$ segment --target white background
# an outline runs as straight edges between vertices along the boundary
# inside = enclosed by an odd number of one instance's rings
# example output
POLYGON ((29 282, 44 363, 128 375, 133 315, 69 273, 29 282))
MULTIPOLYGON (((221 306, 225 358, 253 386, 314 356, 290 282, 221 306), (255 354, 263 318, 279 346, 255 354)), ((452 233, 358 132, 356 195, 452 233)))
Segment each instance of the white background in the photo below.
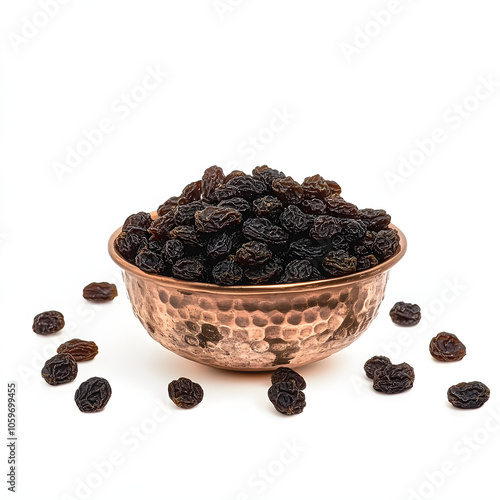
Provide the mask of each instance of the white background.
MULTIPOLYGON (((500 86, 500 4, 495 1, 358 1, 222 0, 217 10, 211 1, 68 1, 47 19, 37 1, 1 2, 1 217, 2 438, 6 433, 6 382, 18 382, 18 498, 45 500, 77 498, 296 499, 315 497, 344 499, 493 498, 498 490, 500 410, 498 363, 498 194, 500 86), (307 379, 307 407, 302 415, 287 418, 276 413, 267 398, 269 374, 240 374, 211 369, 177 357, 150 339, 133 315, 117 269, 107 254, 107 238, 131 212, 152 210, 213 164, 247 170, 264 163, 299 178, 317 172, 342 184, 345 197, 362 207, 386 208, 410 241, 407 255, 393 270, 378 318, 358 342, 333 357, 298 370, 307 379), (70 384, 52 388, 41 379, 39 369, 60 343, 74 336, 95 341, 101 348, 96 360, 80 365, 78 378, 70 384), (415 388, 392 398, 374 392, 363 372, 364 361, 379 353, 415 366, 415 388), (77 386, 91 376, 107 377, 114 392, 104 412, 92 415, 80 413, 72 399, 77 386), (448 386, 470 380, 481 380, 491 388, 491 400, 479 411, 458 411, 446 401, 448 386), (456 333, 469 349, 465 360, 452 364, 437 363, 429 356, 428 341, 441 330, 456 333), (178 410, 166 396, 167 383, 183 375, 203 384, 205 401, 192 411, 178 410), (421 304, 426 317, 418 327, 404 330, 392 324, 387 312, 398 299, 421 304), (52 337, 37 336, 30 330, 34 315, 51 308, 64 312, 68 327, 52 337), (61 170, 69 148, 76 148, 104 118, 111 129, 80 163, 61 170), (114 303, 96 306, 84 301, 80 291, 90 281, 115 281, 120 291, 114 303), (153 90, 137 90, 149 68, 167 73, 153 90), (265 130, 276 112, 289 116, 274 134, 265 130), (397 171, 402 159, 411 157, 417 166, 397 171), (414 152, 417 140, 427 144, 427 156, 414 152), (119 461, 97 473, 95 468, 112 457, 119 461), (258 149, 249 145, 249 136, 260 136, 258 149), (122 104, 132 92, 141 102, 122 104), (396 5, 394 14, 373 15, 396 5), (480 80, 494 82, 488 94, 480 80), (441 144, 428 143, 434 133, 441 144)), ((6 490, 7 448, 1 445, 2 499, 6 490)))

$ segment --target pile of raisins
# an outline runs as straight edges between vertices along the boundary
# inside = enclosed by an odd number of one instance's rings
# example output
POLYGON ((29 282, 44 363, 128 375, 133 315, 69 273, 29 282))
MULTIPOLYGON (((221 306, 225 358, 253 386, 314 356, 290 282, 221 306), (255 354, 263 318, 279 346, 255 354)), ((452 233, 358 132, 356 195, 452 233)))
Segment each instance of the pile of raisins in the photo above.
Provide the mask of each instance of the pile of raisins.
POLYGON ((213 283, 226 286, 238 285, 284 284, 319 280, 346 275, 371 268, 391 257, 399 247, 399 234, 389 226, 391 218, 384 210, 362 209, 340 197, 341 189, 336 182, 326 180, 319 175, 309 176, 301 184, 279 171, 266 166, 256 167, 250 176, 238 170, 225 175, 220 167, 212 166, 205 171, 201 180, 187 184, 180 196, 170 198, 157 209, 158 218, 153 220, 149 213, 140 212, 127 218, 116 241, 116 248, 123 257, 145 272, 191 281, 213 283))

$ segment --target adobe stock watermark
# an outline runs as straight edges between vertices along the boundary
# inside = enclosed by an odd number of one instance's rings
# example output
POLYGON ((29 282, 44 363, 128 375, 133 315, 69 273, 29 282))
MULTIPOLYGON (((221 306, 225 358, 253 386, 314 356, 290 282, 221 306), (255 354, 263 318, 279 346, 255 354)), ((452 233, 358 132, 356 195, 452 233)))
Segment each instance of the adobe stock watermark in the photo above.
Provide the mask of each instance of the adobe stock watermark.
POLYGON ((90 498, 102 485, 106 481, 112 476, 114 472, 128 461, 131 455, 137 451, 141 446, 145 442, 168 420, 172 414, 172 410, 166 406, 162 400, 156 398, 153 410, 137 424, 132 425, 121 434, 117 446, 106 455, 99 460, 92 461, 90 471, 78 477, 74 481, 74 486, 71 493, 64 493, 60 495, 60 500, 85 500, 90 498))
MULTIPOLYGON (((440 293, 421 308, 421 320, 417 326, 413 327, 410 331, 406 329, 402 329, 392 341, 380 344, 380 352, 376 355, 384 355, 396 362, 406 348, 410 347, 422 334, 428 333, 428 328, 435 320, 445 314, 447 307, 455 302, 469 288, 456 277, 451 280, 445 279, 440 293)), ((349 378, 355 391, 360 394, 364 388, 371 386, 371 382, 368 378, 353 375, 349 378)))
POLYGON ((416 487, 408 490, 409 495, 406 500, 426 500, 431 498, 442 489, 449 479, 460 471, 461 467, 473 458, 500 430, 500 408, 488 411, 488 415, 481 426, 477 427, 472 433, 465 434, 452 445, 451 452, 451 457, 441 462, 438 467, 424 474, 425 479, 416 487))
POLYGON ((212 2, 212 6, 216 13, 219 19, 222 21, 225 19, 226 15, 233 12, 242 4, 244 0, 215 0, 212 2))
POLYGON ((281 476, 285 473, 286 469, 297 460, 306 449, 306 447, 299 444, 295 438, 292 440, 285 440, 282 444, 282 448, 275 458, 249 475, 247 482, 248 489, 240 492, 236 495, 235 500, 250 500, 256 496, 261 495, 281 476))
POLYGON ((339 46, 348 64, 350 64, 355 56, 359 56, 366 48, 370 46, 377 37, 387 28, 391 25, 395 17, 402 13, 405 8, 405 4, 411 3, 413 0, 388 0, 385 8, 378 10, 372 10, 370 19, 364 23, 355 27, 353 37, 349 42, 345 41, 340 42, 339 46))
POLYGON ((71 173, 104 142, 105 138, 115 131, 119 124, 129 118, 134 110, 140 106, 149 96, 155 90, 165 81, 169 74, 157 64, 155 67, 147 66, 144 74, 139 83, 130 88, 128 92, 124 92, 110 103, 111 114, 102 118, 95 126, 89 129, 83 129, 80 135, 72 145, 66 145, 63 161, 53 161, 51 165, 54 173, 58 180, 62 182, 67 174, 71 173))
POLYGON ((442 124, 434 128, 426 136, 414 140, 415 147, 405 155, 399 155, 397 159, 398 165, 394 169, 383 172, 385 179, 391 191, 395 191, 396 187, 402 184, 415 173, 416 169, 423 166, 435 153, 439 146, 445 143, 451 137, 452 133, 460 129, 463 125, 480 107, 482 103, 494 96, 500 86, 500 81, 495 76, 490 74, 486 77, 482 76, 477 77, 478 82, 473 91, 460 100, 444 110, 441 116, 442 124))
POLYGON ((25 16, 21 18, 21 25, 17 33, 12 31, 7 34, 7 38, 12 49, 16 54, 33 39, 37 37, 40 32, 57 16, 63 6, 67 5, 72 0, 38 0, 39 9, 34 12, 30 17, 25 16))
POLYGON ((284 132, 296 118, 296 114, 291 112, 286 105, 281 108, 273 108, 271 111, 271 116, 266 125, 262 127, 247 137, 238 144, 236 151, 236 157, 232 160, 226 163, 225 166, 228 171, 234 170, 240 167, 242 162, 247 163, 252 161, 284 132))

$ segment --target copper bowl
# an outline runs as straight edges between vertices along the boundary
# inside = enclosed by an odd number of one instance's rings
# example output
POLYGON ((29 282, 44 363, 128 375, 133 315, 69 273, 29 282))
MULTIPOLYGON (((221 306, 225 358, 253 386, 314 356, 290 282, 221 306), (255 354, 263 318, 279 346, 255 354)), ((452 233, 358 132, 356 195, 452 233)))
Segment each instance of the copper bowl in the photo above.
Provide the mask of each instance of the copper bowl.
POLYGON ((407 243, 405 236, 399 229, 391 225, 400 235, 400 244, 395 254, 388 260, 371 269, 346 276, 318 281, 284 285, 238 286, 225 287, 212 284, 191 282, 145 273, 122 257, 115 248, 114 242, 121 229, 114 232, 109 241, 109 252, 113 260, 120 266, 134 313, 152 338, 174 353, 191 360, 218 368, 245 371, 263 371, 272 370, 281 365, 296 367, 323 359, 351 344, 367 329, 375 317, 383 298, 390 269, 402 258, 406 251, 407 243))

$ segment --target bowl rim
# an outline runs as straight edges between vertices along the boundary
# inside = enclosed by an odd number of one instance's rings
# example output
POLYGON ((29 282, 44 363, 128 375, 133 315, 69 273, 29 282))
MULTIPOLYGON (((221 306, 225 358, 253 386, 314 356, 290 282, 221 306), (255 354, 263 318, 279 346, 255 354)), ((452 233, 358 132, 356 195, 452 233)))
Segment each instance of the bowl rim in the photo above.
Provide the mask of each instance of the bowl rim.
MULTIPOLYGON (((370 279, 387 271, 400 261, 407 251, 407 239, 401 230, 392 223, 388 226, 397 231, 400 238, 400 243, 395 253, 387 260, 370 269, 343 276, 314 281, 288 284, 224 286, 208 283, 184 281, 171 277, 146 273, 122 257, 117 250, 115 244, 116 237, 122 232, 122 226, 113 232, 108 242, 108 251, 112 259, 124 272, 129 273, 140 279, 149 281, 168 287, 191 292, 204 292, 220 294, 241 294, 286 293, 313 289, 318 290, 351 284, 370 279)), ((150 212, 153 219, 158 217, 156 212, 150 212)))

